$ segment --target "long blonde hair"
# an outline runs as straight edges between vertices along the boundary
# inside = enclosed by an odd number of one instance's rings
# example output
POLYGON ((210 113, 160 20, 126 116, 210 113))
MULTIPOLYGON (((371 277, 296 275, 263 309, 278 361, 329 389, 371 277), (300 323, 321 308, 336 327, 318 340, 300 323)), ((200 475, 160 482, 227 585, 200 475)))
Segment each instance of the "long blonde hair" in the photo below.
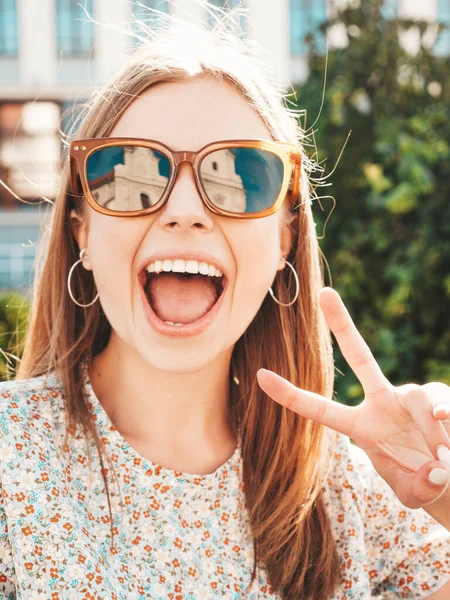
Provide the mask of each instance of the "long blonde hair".
MULTIPOLYGON (((294 305, 282 308, 267 296, 251 324, 235 345, 230 368, 240 380, 239 387, 231 385, 230 408, 235 429, 240 430, 245 498, 253 539, 255 557, 252 582, 258 567, 265 568, 273 591, 283 598, 325 600, 330 597, 340 581, 339 561, 329 519, 322 496, 323 486, 330 464, 332 439, 323 426, 285 409, 265 395, 257 384, 255 374, 259 367, 271 369, 298 386, 332 398, 334 371, 331 336, 319 305, 319 292, 323 285, 323 270, 310 200, 313 193, 310 176, 314 164, 303 151, 305 136, 294 112, 287 108, 282 92, 258 62, 250 45, 231 31, 235 20, 223 14, 212 30, 167 18, 161 27, 140 25, 146 37, 116 77, 83 106, 69 136, 83 138, 108 136, 117 120, 136 96, 157 82, 187 78, 194 73, 210 74, 231 83, 245 96, 267 125, 274 139, 293 142, 302 148, 303 161, 299 196, 290 208, 289 219, 294 241, 287 260, 295 267, 300 283, 300 293, 294 305)), ((67 274, 80 253, 69 226, 69 214, 72 207, 83 214, 87 202, 70 192, 67 154, 63 157, 60 189, 55 200, 48 228, 43 233, 38 252, 31 313, 21 361, 14 379, 25 379, 54 373, 63 386, 67 421, 66 441, 74 422, 82 423, 85 438, 92 434, 99 453, 110 512, 111 508, 107 476, 102 456, 113 466, 100 440, 87 405, 82 368, 107 346, 111 329, 99 302, 82 309, 72 302, 67 291, 67 274)), ((80 267, 72 278, 72 293, 84 304, 96 295, 92 274, 80 267)), ((277 275, 273 291, 285 303, 293 292, 291 271, 286 268, 277 275)), ((112 546, 114 532, 111 524, 112 546)))

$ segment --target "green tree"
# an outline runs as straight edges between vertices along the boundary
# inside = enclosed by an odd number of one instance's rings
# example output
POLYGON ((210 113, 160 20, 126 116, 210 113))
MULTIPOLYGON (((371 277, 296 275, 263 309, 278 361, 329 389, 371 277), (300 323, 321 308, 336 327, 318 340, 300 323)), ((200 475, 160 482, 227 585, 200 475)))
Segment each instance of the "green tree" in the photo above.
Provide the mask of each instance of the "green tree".
MULTIPOLYGON (((330 267, 333 286, 340 292, 359 330, 371 348, 384 373, 395 386, 408 382, 424 383, 435 380, 450 384, 450 177, 450 61, 448 57, 436 56, 426 42, 429 23, 423 21, 383 18, 381 0, 364 0, 358 8, 347 7, 320 27, 323 34, 336 26, 344 30, 348 38, 348 47, 331 49, 328 54, 327 80, 322 111, 316 124, 305 122, 317 149, 316 159, 325 170, 315 177, 327 177, 338 158, 349 132, 350 137, 336 170, 325 182, 333 186, 317 186, 313 209, 322 248, 330 267), (418 39, 418 54, 407 53, 400 40, 405 31, 418 39), (337 204, 332 215, 334 200, 319 197, 332 194, 337 204)), ((323 90, 326 56, 313 46, 319 36, 310 39, 309 78, 296 91, 296 109, 305 109, 310 122, 318 114, 323 90)), ((363 398, 362 388, 335 343, 336 400, 357 405, 363 398)))

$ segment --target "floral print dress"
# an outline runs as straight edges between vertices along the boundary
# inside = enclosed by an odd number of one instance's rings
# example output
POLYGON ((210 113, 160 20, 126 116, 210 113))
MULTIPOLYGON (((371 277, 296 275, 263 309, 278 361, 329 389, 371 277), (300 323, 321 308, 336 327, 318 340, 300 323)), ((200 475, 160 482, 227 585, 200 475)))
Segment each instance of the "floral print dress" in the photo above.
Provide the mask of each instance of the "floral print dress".
MULTIPOLYGON (((94 393, 87 374, 85 382, 92 417, 118 474, 124 509, 120 511, 117 482, 108 475, 114 531, 114 549, 111 553, 111 521, 98 455, 93 439, 86 444, 80 425, 64 447, 65 417, 62 387, 52 373, 43 389, 44 377, 0 383, 0 599, 58 600, 67 599, 106 600, 169 599, 173 600, 277 598, 262 570, 245 597, 253 566, 253 548, 244 501, 240 445, 223 465, 211 474, 193 475, 171 470, 140 456, 119 434, 94 393)), ((404 506, 374 469, 367 455, 345 436, 338 434, 334 462, 323 491, 340 558, 342 582, 331 600, 386 598, 425 599, 450 580, 450 533, 422 509, 412 510, 404 506)))

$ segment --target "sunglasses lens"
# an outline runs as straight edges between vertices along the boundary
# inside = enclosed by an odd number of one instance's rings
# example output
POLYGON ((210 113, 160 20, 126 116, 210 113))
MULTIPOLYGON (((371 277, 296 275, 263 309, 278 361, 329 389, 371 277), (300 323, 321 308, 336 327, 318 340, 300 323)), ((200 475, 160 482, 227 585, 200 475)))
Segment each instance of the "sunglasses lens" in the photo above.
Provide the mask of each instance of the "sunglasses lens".
POLYGON ((284 164, 280 157, 267 150, 239 147, 231 147, 210 153, 203 159, 199 169, 204 188, 208 197, 212 203, 220 209, 240 214, 256 213, 269 209, 276 201, 282 188, 284 169, 284 164))
POLYGON ((140 210, 153 206, 161 199, 170 177, 171 165, 168 157, 157 150, 135 145, 126 145, 101 148, 95 151, 87 159, 87 180, 90 192, 96 202, 103 207, 120 212, 140 210))

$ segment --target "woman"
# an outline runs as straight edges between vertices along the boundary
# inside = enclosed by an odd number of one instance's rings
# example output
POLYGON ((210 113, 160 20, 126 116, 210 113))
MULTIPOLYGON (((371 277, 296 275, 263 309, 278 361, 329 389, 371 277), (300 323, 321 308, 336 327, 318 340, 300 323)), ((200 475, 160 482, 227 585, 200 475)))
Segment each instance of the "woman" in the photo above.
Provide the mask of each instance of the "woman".
POLYGON ((71 142, 42 257, 24 353, 15 380, 1 384, 2 574, 0 584, 3 597, 64 598, 252 598, 327 599, 389 597, 444 599, 450 594, 450 526, 446 519, 450 502, 444 454, 437 456, 437 446, 450 449, 448 410, 430 409, 439 401, 450 404, 449 389, 441 383, 394 388, 382 375, 334 290, 325 288, 312 212, 308 175, 314 167, 301 146, 305 136, 274 85, 225 27, 209 34, 195 27, 175 23, 143 44, 119 75, 88 104, 71 142), (364 402, 353 410, 332 401, 333 363, 330 327, 367 392, 364 402), (432 468, 439 468, 433 483, 427 479, 432 468), (349 435, 362 447, 350 445, 349 435))

